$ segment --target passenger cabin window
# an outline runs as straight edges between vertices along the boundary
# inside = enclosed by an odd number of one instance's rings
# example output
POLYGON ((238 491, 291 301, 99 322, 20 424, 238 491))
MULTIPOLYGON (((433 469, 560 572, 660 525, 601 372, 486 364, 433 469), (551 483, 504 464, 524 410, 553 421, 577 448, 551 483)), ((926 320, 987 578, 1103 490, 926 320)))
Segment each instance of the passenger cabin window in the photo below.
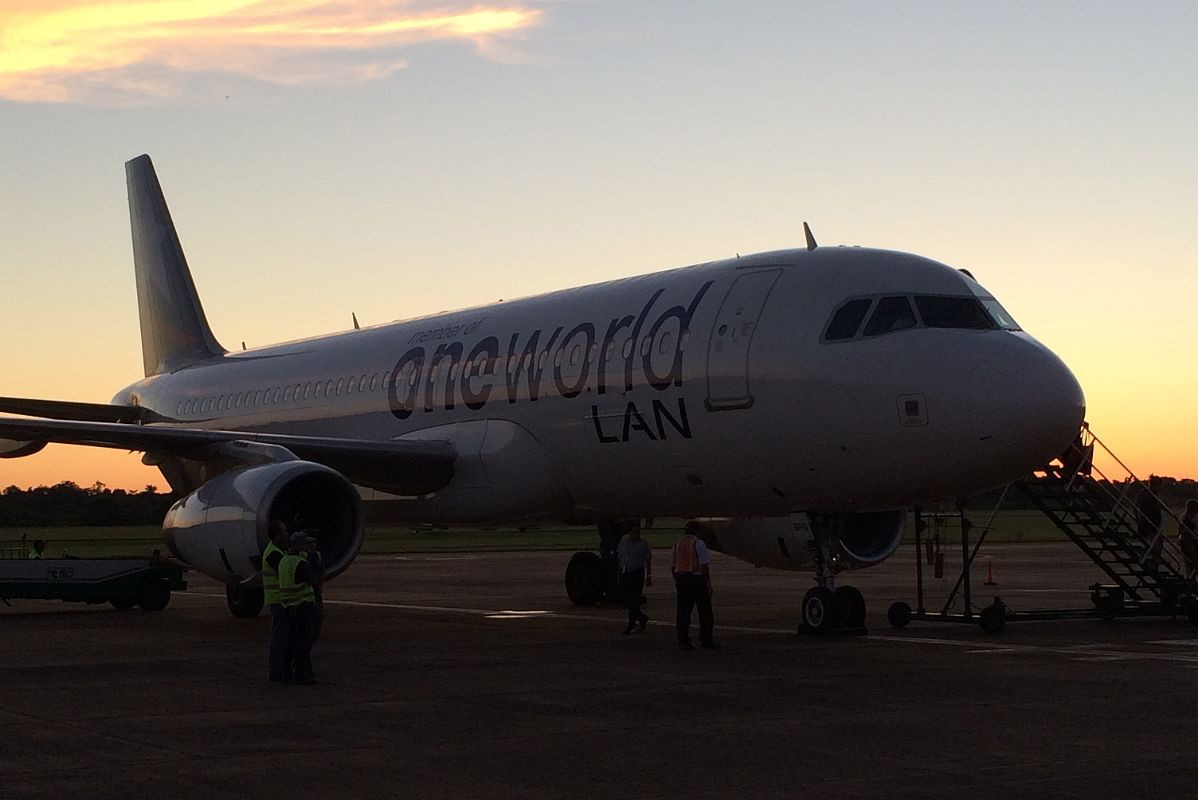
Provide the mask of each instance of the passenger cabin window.
POLYGON ((835 312, 826 330, 825 339, 829 341, 851 339, 855 337, 872 303, 872 299, 862 298, 847 302, 835 312))
POLYGON ((915 297, 916 306, 925 326, 935 328, 974 329, 978 330, 993 329, 995 324, 982 305, 980 301, 973 297, 920 295, 915 297))
POLYGON ((914 327, 918 324, 908 298, 903 297, 884 297, 879 300, 864 330, 864 336, 874 336, 914 327))

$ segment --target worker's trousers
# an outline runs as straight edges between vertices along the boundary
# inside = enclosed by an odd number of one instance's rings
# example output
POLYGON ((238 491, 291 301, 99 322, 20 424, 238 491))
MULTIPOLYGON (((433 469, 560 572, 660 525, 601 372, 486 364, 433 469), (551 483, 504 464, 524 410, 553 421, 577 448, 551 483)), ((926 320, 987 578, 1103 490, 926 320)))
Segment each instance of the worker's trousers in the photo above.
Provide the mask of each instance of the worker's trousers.
POLYGON ((711 599, 706 577, 702 575, 676 574, 675 579, 677 594, 677 631, 679 643, 686 644, 690 642, 689 628, 693 609, 697 607, 699 620, 699 635, 702 642, 709 643, 713 641, 713 629, 714 623, 711 599))

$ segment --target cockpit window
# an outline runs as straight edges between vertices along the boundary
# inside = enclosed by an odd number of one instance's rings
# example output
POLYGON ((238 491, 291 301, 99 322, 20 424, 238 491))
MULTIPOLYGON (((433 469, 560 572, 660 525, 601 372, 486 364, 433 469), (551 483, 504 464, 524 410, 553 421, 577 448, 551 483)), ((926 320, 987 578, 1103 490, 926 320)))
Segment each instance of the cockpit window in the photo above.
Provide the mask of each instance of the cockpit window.
POLYGON ((917 321, 908 299, 901 297, 884 297, 879 300, 864 330, 864 336, 874 336, 917 326, 917 321))
POLYGON ((976 297, 916 295, 915 302, 925 326, 934 328, 975 329, 981 330, 994 328, 996 324, 987 313, 980 301, 976 297))
POLYGON ((825 340, 839 340, 850 339, 855 337, 872 303, 872 299, 864 298, 849 301, 839 308, 833 316, 827 328, 825 336, 825 340))
POLYGON ((974 291, 974 296, 948 295, 917 295, 877 297, 858 297, 846 300, 836 309, 826 327, 821 342, 843 342, 865 337, 874 337, 893 332, 917 328, 1021 331, 1020 327, 998 302, 983 291, 974 291), (863 330, 862 322, 868 317, 863 330))
POLYGON ((984 297, 979 300, 989 315, 1000 328, 1014 331, 1021 330, 1020 326, 1015 322, 1011 316, 1001 305, 995 298, 984 297))

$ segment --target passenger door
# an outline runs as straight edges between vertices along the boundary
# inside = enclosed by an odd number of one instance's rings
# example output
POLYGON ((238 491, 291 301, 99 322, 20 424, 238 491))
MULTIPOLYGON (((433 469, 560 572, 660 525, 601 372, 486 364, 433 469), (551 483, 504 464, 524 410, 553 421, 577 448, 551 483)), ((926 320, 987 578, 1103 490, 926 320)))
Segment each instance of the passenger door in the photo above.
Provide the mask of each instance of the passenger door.
POLYGON ((763 307, 780 273, 778 268, 744 273, 738 277, 726 295, 716 316, 709 341, 707 364, 707 409, 713 411, 749 408, 754 402, 748 375, 750 350, 754 332, 763 307))

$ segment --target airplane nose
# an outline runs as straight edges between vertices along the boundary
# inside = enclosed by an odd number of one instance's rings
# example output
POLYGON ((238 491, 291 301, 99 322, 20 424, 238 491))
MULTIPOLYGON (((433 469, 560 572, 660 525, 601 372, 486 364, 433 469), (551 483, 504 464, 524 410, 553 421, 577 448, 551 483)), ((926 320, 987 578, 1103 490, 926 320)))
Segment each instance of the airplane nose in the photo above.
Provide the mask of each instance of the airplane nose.
POLYGON ((1079 432, 1085 416, 1085 398, 1078 380, 1060 358, 1037 341, 1023 334, 1008 334, 1002 346, 995 349, 975 367, 970 379, 971 393, 980 406, 990 410, 977 419, 979 439, 1009 455, 1012 462, 1019 461, 1026 472, 1042 466, 1065 450, 1079 432))

